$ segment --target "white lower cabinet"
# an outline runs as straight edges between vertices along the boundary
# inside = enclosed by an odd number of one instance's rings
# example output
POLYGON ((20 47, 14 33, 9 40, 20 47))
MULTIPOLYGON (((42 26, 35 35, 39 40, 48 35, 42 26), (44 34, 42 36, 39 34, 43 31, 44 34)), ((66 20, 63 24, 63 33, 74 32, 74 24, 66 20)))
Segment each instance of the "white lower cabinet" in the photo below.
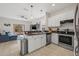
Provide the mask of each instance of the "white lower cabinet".
POLYGON ((41 48, 41 47, 46 45, 46 35, 36 35, 32 36, 29 36, 28 39, 28 51, 29 53, 37 49, 41 48))
POLYGON ((35 50, 36 47, 34 46, 36 45, 35 40, 31 35, 28 39, 28 51, 29 53, 35 50))
POLYGON ((58 34, 54 33, 52 33, 52 43, 58 44, 58 34))
POLYGON ((36 35, 35 44, 36 49, 39 49, 41 47, 41 43, 40 36, 38 35, 36 35))
POLYGON ((44 46, 46 45, 46 35, 43 35, 41 39, 41 45, 44 46))

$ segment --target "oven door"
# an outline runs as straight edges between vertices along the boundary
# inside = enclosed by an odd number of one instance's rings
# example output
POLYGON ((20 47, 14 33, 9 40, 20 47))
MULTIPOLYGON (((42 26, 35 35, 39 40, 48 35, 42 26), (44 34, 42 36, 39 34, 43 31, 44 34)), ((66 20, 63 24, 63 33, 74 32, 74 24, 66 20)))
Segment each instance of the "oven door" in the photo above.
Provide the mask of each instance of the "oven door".
POLYGON ((73 42, 74 44, 73 40, 73 36, 72 35, 68 35, 62 34, 63 35, 59 35, 59 46, 66 48, 70 50, 73 50, 74 45, 73 42))
POLYGON ((62 43, 69 45, 73 46, 72 45, 72 37, 69 36, 59 35, 59 42, 62 43))

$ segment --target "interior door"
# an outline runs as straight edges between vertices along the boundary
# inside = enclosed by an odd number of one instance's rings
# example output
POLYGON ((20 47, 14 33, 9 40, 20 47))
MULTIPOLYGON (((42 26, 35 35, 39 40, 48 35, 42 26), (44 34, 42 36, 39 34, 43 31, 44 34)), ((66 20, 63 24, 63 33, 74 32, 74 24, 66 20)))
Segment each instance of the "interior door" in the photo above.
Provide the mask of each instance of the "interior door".
POLYGON ((75 25, 75 37, 77 38, 73 39, 77 41, 74 45, 75 45, 75 55, 79 55, 79 5, 78 3, 76 7, 75 18, 75 23, 74 21, 75 25), (77 46, 76 44, 77 42, 77 46))

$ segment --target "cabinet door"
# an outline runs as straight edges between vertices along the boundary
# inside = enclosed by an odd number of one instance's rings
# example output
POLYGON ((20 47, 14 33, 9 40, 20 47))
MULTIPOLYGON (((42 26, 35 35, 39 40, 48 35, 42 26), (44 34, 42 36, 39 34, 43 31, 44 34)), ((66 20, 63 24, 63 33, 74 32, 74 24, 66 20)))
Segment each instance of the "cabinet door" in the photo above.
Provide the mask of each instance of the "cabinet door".
POLYGON ((56 27, 60 26, 60 21, 57 19, 53 17, 52 17, 48 19, 48 26, 51 27, 56 27))
POLYGON ((46 35, 42 35, 41 38, 41 45, 44 46, 46 45, 46 35))
POLYGON ((36 49, 39 49, 41 46, 41 42, 40 35, 37 35, 35 40, 36 44, 35 43, 36 49))
POLYGON ((58 34, 54 33, 52 35, 52 43, 58 44, 58 34))
POLYGON ((31 22, 28 21, 25 25, 25 31, 29 31, 30 29, 31 22))
POLYGON ((30 37, 28 40, 28 49, 29 53, 35 50, 35 42, 34 38, 30 37))

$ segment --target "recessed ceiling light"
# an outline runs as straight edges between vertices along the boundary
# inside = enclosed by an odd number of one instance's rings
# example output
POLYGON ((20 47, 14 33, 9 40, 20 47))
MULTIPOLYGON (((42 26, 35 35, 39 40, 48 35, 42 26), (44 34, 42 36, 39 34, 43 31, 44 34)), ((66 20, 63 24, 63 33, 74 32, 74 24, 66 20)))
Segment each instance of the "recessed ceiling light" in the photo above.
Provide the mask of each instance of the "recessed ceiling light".
POLYGON ((35 6, 31 5, 29 6, 32 8, 35 6))
POLYGON ((40 11, 43 12, 42 8, 40 11))
POLYGON ((32 19, 35 17, 31 16, 31 20, 32 19))
POLYGON ((52 4, 52 6, 55 6, 55 4, 52 4))
POLYGON ((25 11, 28 11, 28 9, 24 8, 25 11))

